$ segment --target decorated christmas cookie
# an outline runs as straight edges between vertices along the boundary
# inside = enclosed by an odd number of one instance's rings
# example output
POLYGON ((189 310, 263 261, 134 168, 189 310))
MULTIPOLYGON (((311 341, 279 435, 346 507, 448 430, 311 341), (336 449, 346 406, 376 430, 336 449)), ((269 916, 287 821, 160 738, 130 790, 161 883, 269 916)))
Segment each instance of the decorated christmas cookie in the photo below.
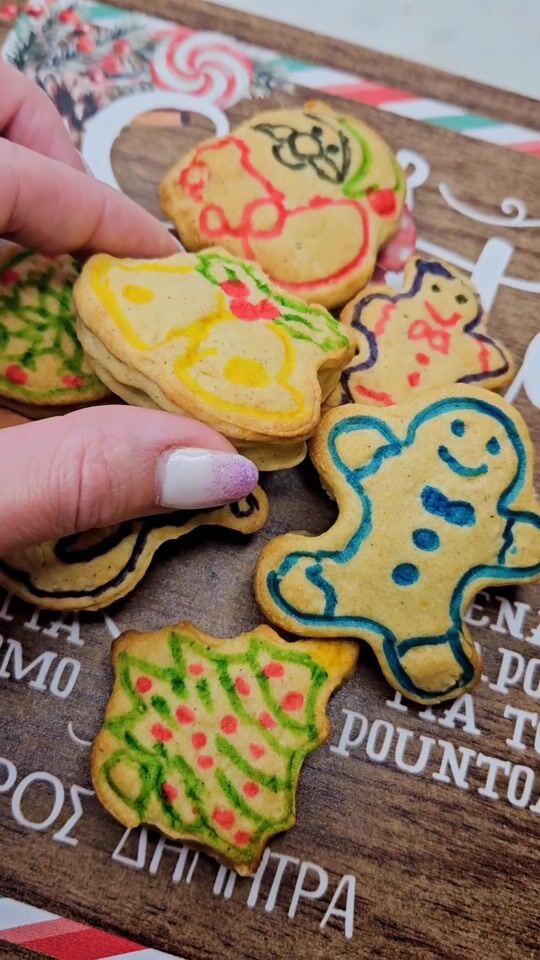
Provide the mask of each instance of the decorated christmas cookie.
POLYGON ((307 300, 331 307, 341 304, 358 292, 372 276, 379 248, 389 240, 398 227, 404 199, 404 175, 389 147, 374 131, 354 117, 339 114, 323 103, 311 102, 300 108, 273 110, 255 115, 232 131, 230 135, 203 142, 170 170, 161 184, 161 207, 174 220, 185 247, 194 251, 215 243, 235 254, 258 262, 275 284, 307 300))
POLYGON ((487 316, 482 311, 479 295, 472 282, 455 268, 445 263, 413 257, 406 263, 403 289, 398 292, 384 285, 369 285, 343 310, 341 319, 356 332, 358 353, 343 371, 340 385, 333 393, 330 403, 353 402, 386 406, 412 398, 421 391, 457 382, 478 384, 489 389, 500 388, 512 379, 514 365, 506 348, 487 334, 487 316))
POLYGON ((54 258, 42 256, 9 244, 0 249, 0 396, 30 408, 33 416, 39 415, 39 407, 70 406, 100 400, 109 392, 94 374, 75 335, 75 318, 72 300, 72 289, 79 272, 78 264, 68 255, 54 258))
POLYGON ((254 533, 263 527, 268 515, 268 502, 263 490, 258 485, 247 498, 227 506, 205 510, 165 513, 138 520, 127 521, 115 526, 64 537, 60 540, 20 549, 0 559, 0 584, 22 599, 47 609, 69 610, 78 609, 97 610, 127 595, 141 580, 147 571, 158 548, 165 542, 178 539, 201 526, 217 525, 246 534, 254 533))
POLYGON ((180 253, 164 260, 121 260, 102 254, 89 259, 75 288, 79 338, 103 381, 128 402, 194 416, 216 428, 241 447, 248 444, 255 459, 258 447, 268 462, 269 446, 278 454, 279 466, 298 461, 301 442, 311 434, 319 420, 321 402, 337 384, 344 364, 353 356, 352 334, 322 307, 310 306, 273 286, 257 266, 213 249, 195 254, 180 253))
POLYGON ((463 622, 463 614, 476 593, 489 585, 530 581, 540 576, 540 515, 532 486, 533 449, 521 415, 500 397, 475 387, 457 386, 428 392, 414 401, 380 410, 350 404, 327 413, 313 441, 312 456, 323 483, 336 497, 340 515, 331 530, 316 537, 288 534, 271 541, 260 555, 255 582, 257 599, 266 616, 282 628, 301 635, 362 638, 373 647, 387 680, 405 695, 420 702, 436 702, 456 696, 473 686, 480 676, 481 660, 463 622))
POLYGON ((295 821, 295 795, 301 767, 306 756, 324 742, 331 728, 325 712, 329 696, 353 671, 357 659, 354 643, 325 644, 316 641, 288 644, 266 625, 231 640, 219 640, 203 634, 187 623, 149 633, 129 632, 113 643, 115 685, 106 710, 104 725, 92 748, 92 777, 98 799, 119 820, 131 829, 144 822, 156 827, 171 837, 198 845, 246 876, 256 868, 266 843, 273 835, 291 827, 295 821))

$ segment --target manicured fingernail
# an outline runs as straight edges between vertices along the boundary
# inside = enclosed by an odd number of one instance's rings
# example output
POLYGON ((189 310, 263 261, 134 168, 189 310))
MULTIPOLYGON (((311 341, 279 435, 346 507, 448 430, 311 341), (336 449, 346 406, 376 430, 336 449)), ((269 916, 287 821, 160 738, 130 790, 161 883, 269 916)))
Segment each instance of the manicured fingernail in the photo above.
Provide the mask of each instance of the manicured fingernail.
POLYGON ((171 239, 172 239, 174 243, 177 247, 179 251, 184 252, 185 252, 185 248, 178 238, 171 232, 170 233, 171 239))
POLYGON ((175 509, 191 509, 221 505, 238 500, 250 493, 258 479, 258 471, 253 462, 237 453, 226 453, 197 448, 182 448, 165 451, 159 459, 157 470, 157 502, 163 507, 175 509))

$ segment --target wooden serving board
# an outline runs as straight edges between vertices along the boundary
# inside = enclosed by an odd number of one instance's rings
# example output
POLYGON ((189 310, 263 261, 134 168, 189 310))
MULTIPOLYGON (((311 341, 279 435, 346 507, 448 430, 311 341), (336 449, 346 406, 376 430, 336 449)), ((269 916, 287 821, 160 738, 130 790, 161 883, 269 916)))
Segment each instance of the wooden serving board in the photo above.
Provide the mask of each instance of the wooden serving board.
MULTIPOLYGON (((161 841, 151 830, 124 832, 91 795, 87 745, 99 728, 112 680, 109 651, 113 629, 152 629, 187 618, 216 635, 231 636, 257 625, 261 618, 251 591, 252 570, 263 543, 278 534, 295 528, 320 533, 332 523, 334 512, 309 464, 263 480, 272 505, 267 528, 247 542, 226 532, 205 531, 162 551, 137 592, 102 615, 58 618, 0 594, 0 850, 0 890, 8 896, 189 960, 324 958, 446 960, 531 960, 538 955, 538 875, 540 807, 540 585, 480 595, 468 619, 485 656, 485 676, 472 697, 424 712, 392 695, 367 649, 362 649, 358 673, 334 698, 329 709, 334 731, 328 744, 309 758, 300 780, 297 827, 274 841, 255 879, 236 879, 209 859, 161 841)), ((414 213, 424 251, 442 248, 474 270, 487 300, 495 298, 490 329, 507 343, 520 363, 540 324, 540 182, 538 159, 334 97, 325 98, 376 127, 396 150, 415 152, 414 213), (522 200, 534 225, 508 226, 499 207, 508 196, 522 200), (459 211, 444 196, 459 198, 459 211)), ((295 30, 196 2, 160 0, 147 9, 197 29, 218 30, 310 60, 356 70, 371 79, 469 105, 475 103, 510 122, 533 123, 532 102, 419 67, 295 30)), ((164 118, 135 122, 121 133, 112 152, 113 170, 122 188, 156 213, 156 187, 166 166, 210 132, 208 123, 193 113, 180 125, 164 118)), ((225 110, 230 124, 276 104, 301 103, 314 93, 300 87, 277 90, 260 102, 245 98, 225 110)), ((540 450, 540 415, 522 387, 515 399, 540 450)), ((11 943, 0 955, 10 958, 36 956, 11 943)), ((521 376, 532 395, 540 373, 530 367, 521 376)), ((79 950, 77 960, 107 955, 79 950)))

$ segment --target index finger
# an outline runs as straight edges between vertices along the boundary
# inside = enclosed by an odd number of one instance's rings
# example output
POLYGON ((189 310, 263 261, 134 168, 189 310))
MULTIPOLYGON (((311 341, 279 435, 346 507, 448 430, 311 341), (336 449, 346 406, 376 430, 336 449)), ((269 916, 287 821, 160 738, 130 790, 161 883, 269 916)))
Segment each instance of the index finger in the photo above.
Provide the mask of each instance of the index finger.
POLYGON ((0 100, 0 134, 12 141, 81 171, 85 169, 80 155, 71 141, 63 122, 53 103, 44 91, 17 70, 0 60, 0 89, 2 93, 0 100))

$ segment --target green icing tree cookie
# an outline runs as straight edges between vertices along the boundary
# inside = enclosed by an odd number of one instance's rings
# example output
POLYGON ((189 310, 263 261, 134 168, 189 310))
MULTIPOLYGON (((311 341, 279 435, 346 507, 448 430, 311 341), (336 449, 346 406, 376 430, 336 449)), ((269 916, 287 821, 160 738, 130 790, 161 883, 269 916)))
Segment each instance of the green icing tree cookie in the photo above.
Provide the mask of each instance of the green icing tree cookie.
POLYGON ((357 654, 354 643, 298 642, 290 645, 265 625, 231 640, 219 640, 203 634, 187 623, 148 634, 130 632, 118 639, 112 648, 116 682, 106 710, 104 726, 92 745, 92 775, 98 798, 117 819, 130 828, 144 822, 159 828, 168 836, 199 845, 246 876, 256 868, 269 837, 295 824, 295 790, 304 758, 327 738, 330 728, 325 709, 331 692, 354 670, 357 654))
POLYGON ((70 256, 48 257, 10 246, 0 253, 0 396, 30 404, 55 406, 85 403, 105 398, 108 392, 92 371, 75 334, 75 315, 72 300, 72 288, 80 270, 79 265, 70 256))

